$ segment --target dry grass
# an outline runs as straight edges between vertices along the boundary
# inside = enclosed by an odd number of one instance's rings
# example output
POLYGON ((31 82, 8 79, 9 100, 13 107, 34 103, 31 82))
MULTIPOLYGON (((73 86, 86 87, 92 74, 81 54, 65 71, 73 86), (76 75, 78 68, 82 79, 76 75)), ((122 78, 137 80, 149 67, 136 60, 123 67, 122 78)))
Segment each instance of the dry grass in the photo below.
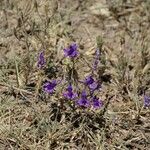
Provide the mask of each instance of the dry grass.
POLYGON ((150 150, 150 108, 143 108, 143 93, 150 94, 150 43, 150 4, 148 0, 108 0, 89 0, 85 1, 78 0, 74 1, 68 0, 9 0, 1 0, 0 3, 0 97, 0 150, 34 150, 53 150, 66 149, 73 150, 133 150, 150 150), (61 98, 59 94, 50 97, 44 94, 41 90, 41 86, 43 81, 48 78, 62 77, 66 76, 67 69, 59 63, 63 57, 63 53, 62 49, 74 41, 78 43, 80 53, 85 57, 78 60, 76 68, 80 78, 89 73, 90 69, 89 65, 93 57, 94 50, 96 49, 96 44, 99 44, 97 37, 101 38, 103 42, 101 61, 98 71, 98 75, 102 82, 103 89, 100 95, 105 104, 102 110, 94 112, 81 110, 77 111, 73 111, 69 108, 63 109, 58 105, 61 98), (49 69, 44 72, 39 71, 36 66, 38 53, 44 48, 49 69))

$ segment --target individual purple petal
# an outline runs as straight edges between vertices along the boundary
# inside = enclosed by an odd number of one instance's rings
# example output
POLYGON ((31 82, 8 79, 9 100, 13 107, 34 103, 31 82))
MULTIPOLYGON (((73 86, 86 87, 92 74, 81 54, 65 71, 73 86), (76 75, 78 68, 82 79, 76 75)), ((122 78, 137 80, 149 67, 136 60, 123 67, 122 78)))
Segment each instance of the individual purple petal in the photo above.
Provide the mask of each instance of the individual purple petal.
POLYGON ((72 99, 71 100, 77 97, 77 93, 74 93, 73 90, 72 86, 70 84, 67 88, 67 91, 63 93, 63 96, 68 99, 72 99))
POLYGON ((68 56, 68 52, 69 50, 68 49, 64 49, 64 56, 67 57, 68 56))
POLYGON ((48 93, 51 94, 53 93, 57 84, 57 81, 55 80, 50 81, 52 82, 48 81, 43 85, 43 90, 48 93))
POLYGON ((76 44, 72 44, 68 47, 70 48, 64 49, 64 56, 67 57, 67 56, 71 58, 73 58, 77 56, 78 55, 77 46, 76 44))
POLYGON ((70 45, 70 49, 77 50, 77 45, 78 44, 74 43, 70 45))
POLYGON ((100 87, 99 83, 95 82, 93 82, 93 83, 89 85, 89 87, 91 90, 92 91, 98 90, 100 87))
POLYGON ((82 91, 81 96, 81 98, 86 99, 87 97, 86 91, 84 91, 86 90, 82 91))
POLYGON ((95 95, 92 100, 92 104, 94 109, 98 109, 102 107, 103 105, 103 103, 100 99, 99 101, 99 97, 98 99, 95 95))
POLYGON ((144 96, 144 106, 146 107, 150 107, 150 97, 149 97, 145 95, 144 96))
POLYGON ((72 89, 72 85, 70 85, 67 87, 67 91, 72 92, 73 88, 72 89))
POLYGON ((41 68, 39 69, 43 68, 46 63, 44 56, 44 52, 42 52, 44 51, 40 52, 38 59, 38 65, 37 63, 38 68, 41 68))

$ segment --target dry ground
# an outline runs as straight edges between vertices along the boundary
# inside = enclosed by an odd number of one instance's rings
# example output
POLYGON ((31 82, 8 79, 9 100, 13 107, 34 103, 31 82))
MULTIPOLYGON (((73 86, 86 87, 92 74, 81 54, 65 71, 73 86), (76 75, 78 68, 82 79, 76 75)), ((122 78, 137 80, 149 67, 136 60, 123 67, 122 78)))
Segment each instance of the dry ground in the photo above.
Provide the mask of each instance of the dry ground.
POLYGON ((150 150, 150 109, 143 107, 143 94, 150 94, 150 0, 50 0, 0 0, 0 150, 58 150, 63 149, 68 150, 150 150), (79 60, 77 68, 79 75, 81 78, 91 70, 87 65, 93 57, 94 50, 97 48, 98 41, 97 36, 103 41, 101 61, 98 74, 102 81, 102 91, 100 95, 105 104, 104 108, 99 112, 89 112, 81 111, 77 113, 70 110, 61 110, 57 104, 58 100, 60 99, 59 95, 47 98, 40 90, 42 81, 48 77, 58 77, 66 74, 66 69, 59 64, 57 68, 48 70, 43 73, 39 72, 36 66, 38 53, 42 50, 46 50, 46 58, 49 62, 49 66, 54 66, 63 58, 63 48, 73 42, 79 43, 79 51, 83 54, 87 64, 83 60, 79 60))

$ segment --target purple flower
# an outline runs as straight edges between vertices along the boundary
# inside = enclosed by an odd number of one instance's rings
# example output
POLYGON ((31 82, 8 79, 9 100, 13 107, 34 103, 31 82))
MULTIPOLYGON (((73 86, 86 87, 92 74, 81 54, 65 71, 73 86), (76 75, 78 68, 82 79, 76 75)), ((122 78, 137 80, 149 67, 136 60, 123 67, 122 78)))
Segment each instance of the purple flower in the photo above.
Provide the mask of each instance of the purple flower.
POLYGON ((74 58, 78 55, 77 46, 76 44, 72 44, 68 47, 70 48, 64 49, 64 53, 65 57, 69 56, 70 58, 74 58))
POLYGON ((68 99, 72 99, 71 100, 77 97, 77 93, 74 93, 73 90, 72 85, 69 85, 66 92, 64 93, 63 94, 64 97, 68 99))
POLYGON ((43 90, 48 93, 51 94, 53 93, 57 84, 57 81, 55 80, 51 80, 53 81, 47 81, 43 86, 43 90))
POLYGON ((95 57, 93 67, 94 70, 98 69, 97 68, 100 56, 100 52, 98 48, 95 53, 95 57))
POLYGON ((99 83, 94 80, 92 76, 88 76, 87 78, 86 76, 84 83, 89 87, 92 92, 93 92, 101 87, 99 83))
POLYGON ((85 84, 88 85, 92 84, 94 82, 94 78, 93 80, 92 76, 89 76, 85 78, 85 84))
POLYGON ((90 105, 90 103, 88 99, 87 100, 87 95, 85 91, 83 91, 81 95, 81 99, 78 100, 77 103, 79 106, 84 107, 89 107, 90 105))
POLYGON ((44 51, 40 52, 38 59, 38 62, 37 67, 41 69, 42 68, 43 68, 46 62, 44 56, 44 52, 42 52, 44 51))
POLYGON ((150 97, 149 97, 145 95, 144 98, 144 106, 146 107, 150 107, 150 97))
POLYGON ((93 83, 89 85, 89 88, 92 89, 90 90, 94 92, 94 91, 99 89, 100 87, 100 86, 96 81, 94 82, 93 83))
POLYGON ((95 95, 92 100, 92 104, 94 109, 98 109, 102 107, 103 105, 103 103, 100 99, 99 101, 99 97, 98 99, 95 95))

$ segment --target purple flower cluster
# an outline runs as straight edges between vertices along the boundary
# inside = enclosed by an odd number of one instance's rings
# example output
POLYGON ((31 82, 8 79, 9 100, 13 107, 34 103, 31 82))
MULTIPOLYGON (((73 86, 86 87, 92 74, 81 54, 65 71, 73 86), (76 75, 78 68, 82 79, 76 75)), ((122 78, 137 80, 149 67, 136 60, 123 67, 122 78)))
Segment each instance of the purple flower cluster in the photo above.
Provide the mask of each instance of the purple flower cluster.
MULTIPOLYGON (((64 99, 69 100, 77 106, 83 108, 89 108, 98 109, 102 107, 103 106, 103 102, 94 94, 95 91, 100 89, 101 87, 101 86, 98 81, 96 81, 92 75, 85 77, 84 81, 82 81, 82 85, 85 87, 86 87, 81 93, 81 95, 76 93, 76 92, 74 91, 78 89, 74 89, 72 84, 70 84, 68 85, 63 93, 63 95, 64 99), (85 90, 88 89, 87 91, 85 90)), ((58 80, 52 80, 50 81, 46 81, 43 86, 43 91, 51 95, 52 94, 54 94, 59 83, 58 80)), ((73 60, 72 58, 74 58, 78 56, 77 46, 74 42, 74 44, 71 44, 68 48, 64 49, 64 56, 67 57, 71 58, 71 60, 73 60)), ((43 68, 46 63, 43 52, 41 52, 38 59, 38 66, 39 68, 43 68)), ((95 65, 97 64, 97 60, 96 59, 95 65)), ((80 91, 77 92, 80 93, 80 91)))
POLYGON ((102 107, 103 106, 103 102, 100 100, 98 100, 100 99, 95 96, 90 99, 87 98, 87 94, 85 90, 83 92, 82 90, 81 97, 77 102, 77 103, 79 106, 87 108, 87 107, 91 107, 91 105, 94 109, 98 109, 102 107))

